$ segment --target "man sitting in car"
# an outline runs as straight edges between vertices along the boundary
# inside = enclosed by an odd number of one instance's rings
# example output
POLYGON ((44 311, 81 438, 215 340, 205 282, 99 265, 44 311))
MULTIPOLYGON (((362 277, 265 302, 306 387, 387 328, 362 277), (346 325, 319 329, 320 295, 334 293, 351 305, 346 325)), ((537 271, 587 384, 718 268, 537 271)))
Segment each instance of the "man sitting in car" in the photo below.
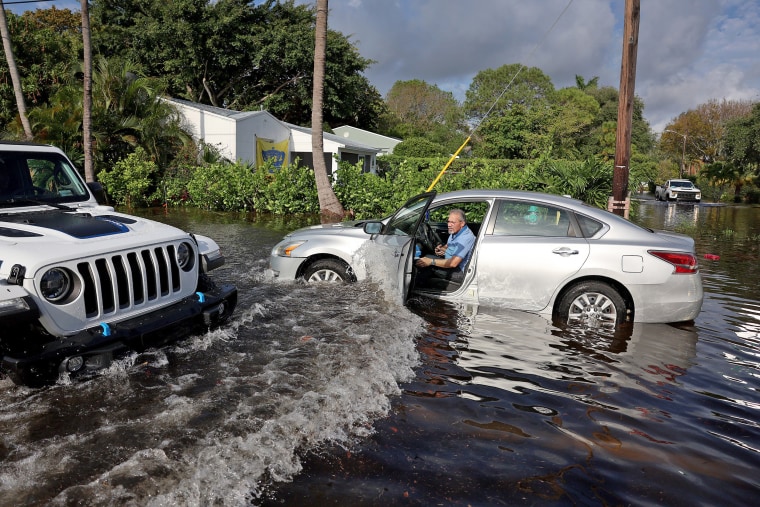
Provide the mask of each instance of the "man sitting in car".
POLYGON ((460 283, 464 280, 464 270, 470 258, 475 241, 475 236, 466 224, 465 212, 460 209, 452 209, 449 213, 447 225, 449 237, 446 245, 436 245, 435 250, 435 255, 430 255, 417 259, 415 265, 420 268, 425 268, 417 272, 417 283, 423 285, 431 284, 435 279, 460 283))

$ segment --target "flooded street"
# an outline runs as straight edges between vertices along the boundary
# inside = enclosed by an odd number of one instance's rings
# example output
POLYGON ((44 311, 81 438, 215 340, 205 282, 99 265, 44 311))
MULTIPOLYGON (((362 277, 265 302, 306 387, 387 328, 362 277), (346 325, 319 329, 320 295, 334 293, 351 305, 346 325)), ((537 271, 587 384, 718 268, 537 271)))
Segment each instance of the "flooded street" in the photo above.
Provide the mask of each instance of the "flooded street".
POLYGON ((695 236, 705 290, 703 310, 693 325, 633 325, 609 334, 564 330, 538 315, 417 300, 402 308, 374 282, 319 287, 298 282, 274 283, 264 278, 270 249, 287 232, 305 224, 288 220, 250 220, 244 216, 183 211, 143 213, 218 240, 228 261, 214 277, 238 285, 240 299, 231 325, 156 351, 126 358, 93 379, 33 390, 0 379, 0 507, 26 505, 132 506, 239 505, 367 505, 751 505, 760 493, 760 339, 760 208, 643 202, 634 222, 695 236))

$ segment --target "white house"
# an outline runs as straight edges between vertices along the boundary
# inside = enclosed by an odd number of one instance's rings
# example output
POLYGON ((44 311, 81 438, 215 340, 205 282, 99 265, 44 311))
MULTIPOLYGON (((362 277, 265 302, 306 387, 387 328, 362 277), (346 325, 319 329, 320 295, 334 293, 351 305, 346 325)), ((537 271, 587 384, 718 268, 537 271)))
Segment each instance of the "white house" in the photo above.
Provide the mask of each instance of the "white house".
POLYGON ((341 126, 333 129, 333 133, 343 139, 375 147, 381 150, 378 156, 392 154, 396 145, 403 140, 386 136, 351 126, 341 126))
MULTIPOLYGON (((376 158, 380 149, 345 139, 337 135, 323 132, 323 147, 326 166, 329 174, 333 174, 338 168, 338 160, 347 161, 353 164, 361 162, 364 172, 376 172, 376 158)), ((299 157, 304 165, 313 167, 312 146, 312 135, 311 128, 287 124, 291 131, 294 147, 291 158, 299 157)))
POLYGON ((221 155, 233 161, 242 160, 257 164, 257 140, 261 140, 271 143, 281 143, 288 140, 288 147, 292 149, 290 129, 267 111, 240 112, 212 106, 172 98, 167 100, 178 108, 185 120, 185 126, 192 133, 193 137, 219 149, 221 155))
MULTIPOLYGON (((247 161, 257 166, 265 160, 273 157, 280 163, 288 164, 299 160, 301 165, 313 167, 313 160, 311 142, 311 129, 283 122, 266 111, 241 112, 172 98, 167 100, 177 108, 184 118, 186 127, 192 134, 195 139, 216 147, 224 157, 234 161, 247 161)), ((324 156, 329 174, 334 173, 338 168, 336 157, 354 164, 361 161, 366 172, 374 172, 376 168, 376 156, 381 149, 342 138, 333 134, 323 133, 324 156)))

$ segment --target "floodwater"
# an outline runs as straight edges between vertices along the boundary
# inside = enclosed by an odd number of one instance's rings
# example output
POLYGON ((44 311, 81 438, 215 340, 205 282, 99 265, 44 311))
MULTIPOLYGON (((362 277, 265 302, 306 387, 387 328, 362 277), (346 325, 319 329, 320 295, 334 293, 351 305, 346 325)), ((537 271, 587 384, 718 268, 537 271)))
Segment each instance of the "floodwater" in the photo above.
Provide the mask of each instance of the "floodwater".
POLYGON ((66 382, 34 391, 0 379, 0 507, 24 505, 199 505, 347 505, 358 506, 417 505, 751 505, 760 497, 760 269, 760 208, 710 205, 686 206, 649 201, 642 204, 634 221, 648 226, 684 232, 696 238, 705 289, 705 304, 693 325, 636 325, 607 334, 562 330, 540 316, 419 300, 402 308, 375 282, 330 286, 270 282, 264 277, 269 251, 285 232, 304 224, 297 221, 253 219, 238 215, 177 211, 149 213, 155 218, 218 239, 228 260, 215 277, 238 285, 241 298, 233 321, 224 328, 149 353, 128 357, 88 382, 66 382))

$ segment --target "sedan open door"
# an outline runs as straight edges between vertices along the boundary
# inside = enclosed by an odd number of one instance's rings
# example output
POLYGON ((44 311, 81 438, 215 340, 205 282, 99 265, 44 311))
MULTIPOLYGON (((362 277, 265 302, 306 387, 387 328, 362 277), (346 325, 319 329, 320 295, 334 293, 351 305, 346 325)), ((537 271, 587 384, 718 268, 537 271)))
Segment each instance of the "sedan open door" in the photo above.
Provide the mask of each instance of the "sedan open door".
POLYGON ((387 277, 384 281, 393 283, 392 287, 385 287, 400 295, 401 303, 405 303, 411 290, 412 282, 414 257, 413 253, 416 242, 417 232, 434 197, 437 192, 427 192, 411 198, 392 216, 381 230, 372 230, 373 222, 365 225, 365 232, 376 233, 371 240, 379 247, 379 259, 372 259, 382 263, 383 274, 387 277))

